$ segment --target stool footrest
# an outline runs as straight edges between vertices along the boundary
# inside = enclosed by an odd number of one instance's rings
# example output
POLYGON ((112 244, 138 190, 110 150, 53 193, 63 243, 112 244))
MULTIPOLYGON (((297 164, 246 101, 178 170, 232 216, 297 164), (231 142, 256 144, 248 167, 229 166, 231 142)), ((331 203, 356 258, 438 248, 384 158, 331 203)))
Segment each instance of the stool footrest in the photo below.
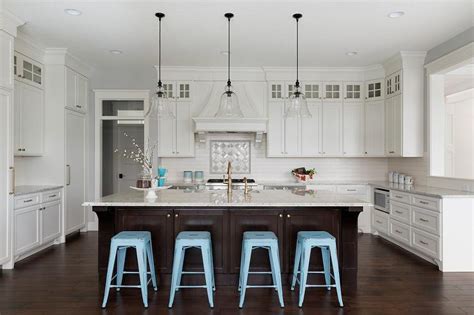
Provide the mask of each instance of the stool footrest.
POLYGON ((185 274, 205 274, 205 272, 199 272, 187 271, 183 271, 180 273, 185 274))
POLYGON ((180 285, 175 287, 177 288, 175 289, 184 288, 207 288, 207 286, 205 285, 180 285))
POLYGON ((246 288, 275 288, 278 286, 274 285, 246 285, 246 288))
POLYGON ((336 287, 336 285, 335 284, 327 285, 321 285, 307 284, 306 287, 336 287))
POLYGON ((260 272, 248 272, 248 274, 272 274, 272 272, 270 271, 264 271, 260 272))

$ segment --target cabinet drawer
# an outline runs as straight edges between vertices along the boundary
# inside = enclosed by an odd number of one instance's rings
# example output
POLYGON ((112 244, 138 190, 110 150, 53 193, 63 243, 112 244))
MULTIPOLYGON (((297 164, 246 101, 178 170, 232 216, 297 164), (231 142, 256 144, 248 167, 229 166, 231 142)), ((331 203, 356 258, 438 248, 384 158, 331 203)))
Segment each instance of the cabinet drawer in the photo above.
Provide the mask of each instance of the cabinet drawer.
POLYGON ((410 214, 411 212, 410 205, 405 204, 393 201, 390 205, 390 215, 396 219, 397 220, 405 223, 408 224, 410 223, 410 214))
POLYGON ((391 191, 390 194, 390 199, 393 200, 400 202, 406 203, 409 204, 410 202, 410 195, 408 194, 403 193, 395 191, 391 191))
POLYGON ((375 210, 374 209, 372 220, 372 226, 378 231, 388 234, 389 220, 388 214, 375 210))
POLYGON ((422 252, 434 258, 439 258, 440 246, 439 237, 422 231, 413 227, 412 232, 413 247, 422 252))
POLYGON ((35 195, 24 196, 16 197, 14 202, 15 206, 14 204, 15 209, 18 209, 34 205, 39 203, 40 201, 39 194, 35 194, 35 195))
POLYGON ((42 195, 42 202, 44 203, 52 201, 59 200, 61 197, 61 193, 58 189, 58 191, 54 191, 44 192, 42 195))
POLYGON ((411 220, 413 226, 423 230, 434 234, 439 235, 439 213, 428 210, 423 209, 413 206, 412 207, 412 222, 411 220))
POLYGON ((410 228, 409 226, 405 224, 390 218, 390 222, 389 233, 392 237, 408 245, 410 245, 410 241, 411 237, 410 228))
POLYGON ((427 209, 433 210, 435 211, 439 211, 439 199, 426 197, 422 197, 417 195, 413 195, 412 198, 412 204, 418 206, 416 207, 421 207, 427 209))
POLYGON ((367 193, 367 187, 364 185, 340 185, 338 186, 337 187, 337 192, 342 194, 359 195, 366 195, 367 193))
POLYGON ((308 190, 309 189, 312 189, 318 191, 327 191, 336 192, 336 186, 334 185, 307 185, 308 190))

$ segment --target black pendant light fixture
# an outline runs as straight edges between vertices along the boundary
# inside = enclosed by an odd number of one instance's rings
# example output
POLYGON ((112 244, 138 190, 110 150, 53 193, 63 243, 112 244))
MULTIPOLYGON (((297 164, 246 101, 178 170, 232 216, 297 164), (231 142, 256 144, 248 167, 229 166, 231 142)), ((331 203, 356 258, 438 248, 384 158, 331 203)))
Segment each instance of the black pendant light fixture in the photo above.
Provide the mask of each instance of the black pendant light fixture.
POLYGON ((302 17, 302 14, 298 13, 294 13, 292 17, 296 20, 296 80, 294 88, 289 98, 289 104, 286 110, 285 114, 285 118, 301 117, 306 118, 310 118, 311 114, 308 107, 307 102, 300 86, 299 77, 299 27, 299 21, 302 17))
POLYGON ((161 79, 161 20, 165 17, 164 13, 159 12, 154 15, 159 19, 158 28, 158 81, 156 93, 152 96, 151 105, 149 109, 145 115, 145 117, 158 118, 173 119, 174 115, 170 108, 166 93, 165 93, 161 79))
POLYGON ((243 113, 241 112, 239 104, 237 95, 232 90, 230 75, 230 62, 231 58, 230 37, 230 24, 231 20, 235 15, 232 13, 225 13, 225 17, 228 21, 228 48, 227 52, 228 60, 228 78, 226 87, 225 91, 222 95, 220 101, 219 108, 214 117, 235 118, 239 118, 243 117, 243 113))

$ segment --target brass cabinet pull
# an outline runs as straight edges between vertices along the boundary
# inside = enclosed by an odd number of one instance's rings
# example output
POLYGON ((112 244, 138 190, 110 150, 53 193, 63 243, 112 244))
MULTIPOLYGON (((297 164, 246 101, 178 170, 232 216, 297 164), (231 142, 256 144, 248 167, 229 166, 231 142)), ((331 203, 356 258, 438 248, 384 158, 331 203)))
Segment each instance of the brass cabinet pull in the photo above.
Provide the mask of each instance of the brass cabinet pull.
POLYGON ((9 193, 10 195, 14 195, 15 193, 15 168, 13 167, 9 167, 9 170, 11 170, 11 191, 9 193))
POLYGON ((421 240, 419 242, 424 245, 428 245, 429 244, 421 240))
POLYGON ((404 212, 396 210, 395 212, 399 214, 402 214, 404 212))
POLYGON ((382 221, 376 220, 377 223, 382 224, 382 221))
POLYGON ((420 221, 425 222, 429 222, 429 220, 421 218, 419 218, 420 221))
POLYGON ((395 230, 396 233, 401 234, 402 234, 402 232, 398 230, 395 230))

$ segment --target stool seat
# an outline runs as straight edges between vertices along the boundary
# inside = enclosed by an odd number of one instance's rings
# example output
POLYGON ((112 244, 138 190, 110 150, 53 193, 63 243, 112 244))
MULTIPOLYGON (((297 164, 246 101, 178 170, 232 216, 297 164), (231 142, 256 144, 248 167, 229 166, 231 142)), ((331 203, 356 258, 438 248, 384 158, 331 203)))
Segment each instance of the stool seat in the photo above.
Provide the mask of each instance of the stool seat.
POLYGON ((111 238, 110 252, 103 300, 102 307, 105 309, 108 299, 110 288, 116 288, 118 292, 122 288, 140 288, 141 290, 144 307, 148 307, 147 290, 148 284, 152 281, 155 292, 157 289, 157 283, 151 241, 151 233, 147 231, 122 231, 111 238), (138 271, 124 271, 127 248, 135 248, 137 257, 138 267, 138 271), (122 285, 122 282, 124 274, 138 274, 140 279, 140 285, 122 285), (117 273, 113 276, 114 266, 117 258, 117 273), (114 279, 116 279, 116 285, 111 284, 114 279), (150 274, 150 279, 147 278, 150 274), (150 271, 147 270, 149 266, 150 271))
POLYGON ((299 282, 299 307, 302 307, 306 288, 311 287, 326 287, 329 291, 332 287, 336 287, 339 305, 343 306, 337 254, 336 243, 336 237, 325 231, 301 231, 297 233, 297 239, 296 250, 291 290, 293 290, 297 281, 299 282), (309 263, 311 255, 311 251, 315 246, 321 249, 323 265, 324 271, 309 271, 309 263), (307 284, 307 280, 308 274, 318 274, 324 274, 325 281, 325 285, 313 284, 307 284), (334 284, 331 284, 331 278, 334 279, 334 284), (331 261, 332 265, 333 274, 331 274, 331 261), (300 277, 298 280, 298 274, 300 277))
POLYGON ((215 291, 215 286, 214 271, 212 251, 211 233, 207 231, 182 231, 177 236, 175 244, 172 275, 170 294, 168 307, 171 308, 174 302, 175 292, 182 288, 207 288, 208 301, 211 308, 214 308, 213 295, 213 291, 215 291), (197 271, 183 271, 184 258, 187 248, 198 248, 201 250, 204 270, 203 272, 197 271), (181 285, 181 279, 183 274, 204 274, 206 283, 203 285, 181 285))
POLYGON ((239 303, 239 308, 242 308, 244 303, 246 291, 247 288, 273 288, 277 291, 280 304, 281 307, 284 307, 282 288, 280 262, 279 258, 278 239, 274 232, 268 231, 248 231, 243 233, 239 283, 240 298, 239 303), (271 271, 255 272, 250 271, 250 263, 252 252, 252 250, 258 248, 264 248, 268 251, 271 271), (249 274, 271 274, 273 283, 272 285, 248 285, 248 278, 249 274))

